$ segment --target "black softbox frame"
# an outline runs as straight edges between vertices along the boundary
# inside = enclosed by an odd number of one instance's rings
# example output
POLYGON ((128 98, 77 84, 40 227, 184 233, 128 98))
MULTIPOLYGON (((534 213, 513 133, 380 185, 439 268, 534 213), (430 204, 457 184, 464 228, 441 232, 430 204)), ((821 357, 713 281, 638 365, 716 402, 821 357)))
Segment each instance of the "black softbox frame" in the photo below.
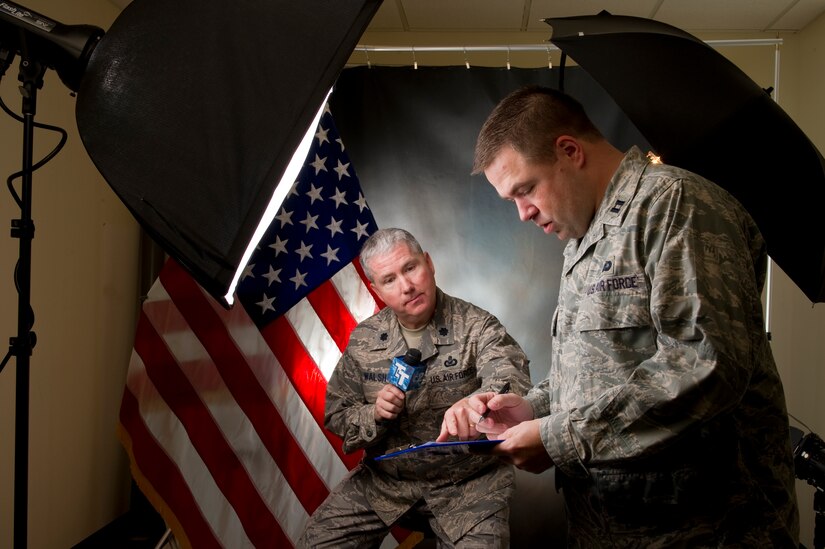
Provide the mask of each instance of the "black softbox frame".
POLYGON ((241 0, 230 3, 214 0, 134 0, 118 17, 93 52, 79 90, 76 106, 78 128, 86 149, 99 171, 150 236, 193 275, 198 284, 224 305, 242 258, 290 159, 363 32, 380 5, 380 0, 241 0))

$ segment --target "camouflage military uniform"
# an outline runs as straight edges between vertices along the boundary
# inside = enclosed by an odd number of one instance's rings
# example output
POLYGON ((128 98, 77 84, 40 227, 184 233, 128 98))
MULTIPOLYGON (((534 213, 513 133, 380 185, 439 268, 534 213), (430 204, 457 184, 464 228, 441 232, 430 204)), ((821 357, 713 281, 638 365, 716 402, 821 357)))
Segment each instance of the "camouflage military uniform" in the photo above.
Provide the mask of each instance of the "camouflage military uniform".
POLYGON ((371 458, 399 448, 432 440, 439 435, 444 413, 453 403, 473 393, 496 390, 510 380, 512 393, 525 394, 531 385, 528 370, 528 361, 517 343, 493 315, 469 303, 438 291, 434 317, 426 328, 419 347, 428 370, 421 387, 407 391, 405 408, 395 421, 374 420, 374 404, 378 391, 386 384, 392 358, 403 355, 407 348, 394 313, 388 307, 357 326, 351 335, 350 342, 328 384, 325 423, 328 429, 342 437, 344 451, 348 453, 363 448, 367 451, 362 462, 319 508, 310 521, 304 543, 310 546, 344 547, 342 538, 334 539, 339 529, 357 533, 366 527, 354 513, 339 517, 340 509, 352 509, 349 499, 365 499, 387 528, 422 499, 438 523, 438 527, 453 543, 487 517, 502 516, 511 498, 514 478, 512 468, 493 457, 469 454, 447 455, 420 452, 393 459, 376 461, 371 458))
POLYGON ((568 508, 571 545, 630 547, 689 546, 796 547, 798 526, 791 447, 783 390, 764 331, 760 298, 766 263, 765 244, 750 216, 725 190, 693 174, 668 166, 650 164, 635 147, 627 155, 612 179, 587 234, 566 246, 558 306, 552 322, 553 358, 549 376, 527 395, 541 424, 542 441, 555 464, 568 508))

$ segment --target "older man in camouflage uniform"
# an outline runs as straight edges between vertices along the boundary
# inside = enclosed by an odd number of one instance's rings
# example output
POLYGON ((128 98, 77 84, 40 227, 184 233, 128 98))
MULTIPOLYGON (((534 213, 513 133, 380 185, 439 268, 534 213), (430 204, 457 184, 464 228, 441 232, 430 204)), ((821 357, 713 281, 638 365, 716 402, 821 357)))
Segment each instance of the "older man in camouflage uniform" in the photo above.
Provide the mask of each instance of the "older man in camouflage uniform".
POLYGON ((432 260, 409 233, 400 229, 383 229, 370 236, 359 254, 372 287, 388 307, 355 327, 347 347, 328 384, 324 425, 343 439, 344 452, 366 449, 364 459, 315 511, 299 544, 305 547, 377 547, 393 525, 406 516, 424 517, 439 538, 440 547, 485 548, 509 546, 509 503, 512 495, 514 474, 511 466, 494 457, 469 454, 448 455, 426 452, 409 453, 397 458, 377 461, 372 458, 402 447, 433 440, 439 433, 445 411, 455 408, 450 417, 462 425, 453 425, 455 435, 464 440, 480 436, 465 414, 468 395, 494 391, 509 381, 512 392, 524 395, 530 386, 528 362, 520 347, 493 315, 471 304, 443 293, 436 285, 432 260), (408 348, 419 348, 427 372, 421 386, 405 392, 387 381, 392 359, 404 355, 408 348))
POLYGON ((582 547, 797 547, 798 519, 788 421, 783 391, 764 330, 760 298, 766 265, 765 243, 749 214, 726 191, 693 173, 648 161, 636 147, 624 155, 604 140, 576 101, 554 90, 532 87, 513 92, 496 107, 481 130, 476 149, 475 172, 483 171, 500 196, 514 202, 521 218, 569 241, 566 248, 557 310, 552 319, 553 357, 548 377, 524 397, 479 395, 468 400, 474 418, 489 408, 492 413, 477 429, 506 439, 493 452, 534 473, 555 465, 567 506, 570 545, 582 547))

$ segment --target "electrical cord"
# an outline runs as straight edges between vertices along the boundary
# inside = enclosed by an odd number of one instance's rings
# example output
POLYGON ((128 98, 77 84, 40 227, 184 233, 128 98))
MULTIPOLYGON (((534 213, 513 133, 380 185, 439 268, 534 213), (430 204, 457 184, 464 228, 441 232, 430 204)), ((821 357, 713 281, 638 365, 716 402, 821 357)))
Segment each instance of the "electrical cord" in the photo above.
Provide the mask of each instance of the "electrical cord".
MULTIPOLYGON (((45 156, 40 160, 32 165, 29 170, 21 170, 10 175, 7 179, 7 186, 11 195, 19 207, 23 208, 23 201, 14 186, 15 180, 33 172, 42 167, 56 156, 62 149, 67 141, 68 135, 66 130, 57 126, 37 122, 33 122, 33 127, 50 131, 60 134, 60 139, 56 146, 45 156)), ((0 46, 0 84, 13 59, 14 53, 0 46)), ((2 372, 11 357, 17 354, 18 348, 24 342, 17 342, 12 337, 12 345, 0 363, 0 372, 2 372)), ((8 116, 21 123, 25 122, 24 118, 11 110, 0 95, 0 107, 8 116)), ((29 349, 33 348, 36 342, 36 336, 30 331, 34 324, 34 310, 29 306, 28 324, 31 341, 27 342, 29 349)), ((18 277, 19 261, 15 267, 14 276, 15 286, 19 294, 20 289, 18 277)))
MULTIPOLYGON (((67 141, 68 136, 66 130, 57 126, 35 122, 34 127, 52 131, 60 135, 60 139, 57 145, 45 156, 31 167, 32 173, 46 164, 60 152, 67 141)), ((10 175, 7 179, 7 186, 11 194, 18 206, 22 207, 22 201, 13 184, 14 180, 21 177, 27 173, 23 169, 10 175)), ((9 116, 19 122, 24 123, 24 118, 12 111, 0 96, 0 108, 9 116)), ((0 75, 0 82, 2 82, 2 75, 0 75)))

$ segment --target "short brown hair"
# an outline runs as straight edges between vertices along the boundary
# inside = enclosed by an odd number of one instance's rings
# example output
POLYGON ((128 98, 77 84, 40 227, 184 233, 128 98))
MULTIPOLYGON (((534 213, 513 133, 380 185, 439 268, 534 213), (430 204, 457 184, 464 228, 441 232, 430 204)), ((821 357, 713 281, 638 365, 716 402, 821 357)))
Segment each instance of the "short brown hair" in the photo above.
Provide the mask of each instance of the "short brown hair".
POLYGON ((472 174, 482 173, 493 161, 502 147, 508 145, 529 160, 555 161, 554 143, 558 137, 565 134, 584 139, 603 139, 602 135, 586 114, 582 105, 572 97, 557 90, 536 85, 529 85, 512 92, 498 103, 481 128, 476 144, 473 169, 472 174))

